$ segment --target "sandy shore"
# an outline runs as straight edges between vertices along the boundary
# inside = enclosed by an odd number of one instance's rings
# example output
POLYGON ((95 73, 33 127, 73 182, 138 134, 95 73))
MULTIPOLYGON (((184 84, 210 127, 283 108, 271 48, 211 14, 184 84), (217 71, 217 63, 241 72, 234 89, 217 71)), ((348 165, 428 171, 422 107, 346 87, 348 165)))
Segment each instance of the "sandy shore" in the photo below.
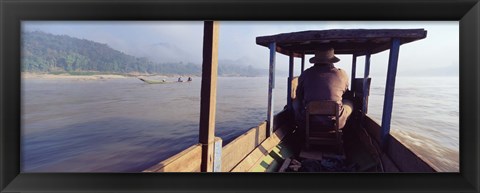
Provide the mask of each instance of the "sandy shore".
MULTIPOLYGON (((107 74, 85 75, 73 75, 65 73, 63 74, 52 74, 40 73, 22 72, 21 77, 21 78, 26 79, 31 79, 54 80, 86 80, 84 81, 91 80, 101 80, 114 79, 133 78, 137 77, 138 78, 142 78, 152 80, 163 80, 161 79, 173 80, 173 79, 177 80, 178 77, 183 77, 181 78, 185 80, 190 76, 180 75, 134 75, 136 74, 128 75, 117 75, 107 74)), ((200 78, 197 76, 191 76, 189 77, 196 78, 200 78)))
POLYGON ((54 80, 58 79, 77 80, 95 80, 112 79, 127 78, 126 76, 120 75, 108 75, 110 74, 102 75, 79 75, 61 74, 55 75, 57 74, 50 74, 30 73, 25 73, 25 72, 21 74, 21 77, 27 79, 47 79, 54 80))

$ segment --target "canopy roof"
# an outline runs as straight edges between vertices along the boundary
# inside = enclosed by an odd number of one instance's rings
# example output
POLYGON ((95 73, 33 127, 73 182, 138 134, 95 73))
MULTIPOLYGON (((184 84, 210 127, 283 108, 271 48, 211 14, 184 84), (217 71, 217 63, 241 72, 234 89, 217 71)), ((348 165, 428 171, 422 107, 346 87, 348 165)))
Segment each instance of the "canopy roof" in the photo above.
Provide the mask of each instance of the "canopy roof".
POLYGON ((390 49, 390 43, 393 38, 398 38, 401 44, 412 42, 426 37, 427 31, 423 29, 334 29, 330 30, 317 30, 286 33, 268 36, 261 36, 256 38, 256 43, 262 46, 269 47, 269 43, 276 42, 276 51, 283 54, 288 55, 292 54, 296 57, 300 57, 304 54, 314 54, 314 51, 321 48, 334 48, 336 54, 351 54, 364 55, 368 53, 374 54, 390 49))

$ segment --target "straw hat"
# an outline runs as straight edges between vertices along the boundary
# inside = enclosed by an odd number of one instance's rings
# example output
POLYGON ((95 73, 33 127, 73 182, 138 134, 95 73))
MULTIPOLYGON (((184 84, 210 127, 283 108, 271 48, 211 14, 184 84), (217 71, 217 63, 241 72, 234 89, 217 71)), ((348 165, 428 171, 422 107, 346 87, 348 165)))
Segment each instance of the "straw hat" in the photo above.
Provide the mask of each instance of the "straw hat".
POLYGON ((341 60, 334 55, 334 50, 335 49, 331 48, 326 50, 321 50, 315 51, 315 56, 310 59, 309 62, 312 63, 330 63, 335 63, 340 61, 341 60))

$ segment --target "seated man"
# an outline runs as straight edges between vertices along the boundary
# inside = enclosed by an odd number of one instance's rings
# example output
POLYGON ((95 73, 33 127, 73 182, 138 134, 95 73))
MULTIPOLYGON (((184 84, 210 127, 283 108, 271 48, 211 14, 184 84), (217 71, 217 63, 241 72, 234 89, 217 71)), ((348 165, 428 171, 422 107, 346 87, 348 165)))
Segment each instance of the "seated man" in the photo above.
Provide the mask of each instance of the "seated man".
MULTIPOLYGON (((305 112, 306 106, 310 101, 325 100, 338 101, 336 102, 340 105, 339 128, 343 128, 353 109, 353 103, 350 101, 343 98, 344 94, 348 91, 348 77, 345 71, 334 66, 333 64, 341 60, 334 56, 334 49, 331 48, 326 50, 320 50, 315 52, 315 56, 310 59, 309 62, 315 64, 301 74, 298 80, 298 86, 296 92, 296 98, 298 99, 293 105, 295 112, 295 117, 297 124, 303 133, 305 126, 305 112)), ((311 125, 323 125, 332 123, 332 118, 327 116, 312 116, 311 121, 311 125)))

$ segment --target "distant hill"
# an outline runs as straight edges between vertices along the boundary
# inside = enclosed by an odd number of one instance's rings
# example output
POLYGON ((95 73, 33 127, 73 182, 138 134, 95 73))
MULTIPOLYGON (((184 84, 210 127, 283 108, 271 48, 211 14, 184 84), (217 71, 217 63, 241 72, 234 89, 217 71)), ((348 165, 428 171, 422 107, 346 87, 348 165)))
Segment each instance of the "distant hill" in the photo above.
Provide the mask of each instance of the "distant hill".
POLYGON ((260 69, 253 66, 254 62, 250 60, 240 59, 238 60, 219 60, 218 63, 218 70, 219 74, 221 74, 231 76, 268 76, 268 69, 260 69))
POLYGON ((88 71, 111 72, 123 73, 132 72, 154 72, 154 67, 153 63, 144 58, 137 58, 113 49, 107 45, 83 39, 74 38, 64 35, 54 35, 42 32, 37 31, 33 32, 27 32, 22 35, 22 70, 34 72, 71 71, 88 71))
MULTIPOLYGON (((32 32, 24 32, 22 35, 22 71, 31 72, 91 72, 114 73, 138 73, 159 74, 170 75, 168 74, 191 75, 201 75, 201 65, 189 63, 155 63, 146 58, 141 58, 129 55, 114 49, 108 45, 88 40, 75 38, 65 35, 55 35, 38 31, 32 32)), ((265 70, 258 69, 251 66, 227 64, 220 63, 218 71, 220 76, 260 76, 266 74, 265 70)))

